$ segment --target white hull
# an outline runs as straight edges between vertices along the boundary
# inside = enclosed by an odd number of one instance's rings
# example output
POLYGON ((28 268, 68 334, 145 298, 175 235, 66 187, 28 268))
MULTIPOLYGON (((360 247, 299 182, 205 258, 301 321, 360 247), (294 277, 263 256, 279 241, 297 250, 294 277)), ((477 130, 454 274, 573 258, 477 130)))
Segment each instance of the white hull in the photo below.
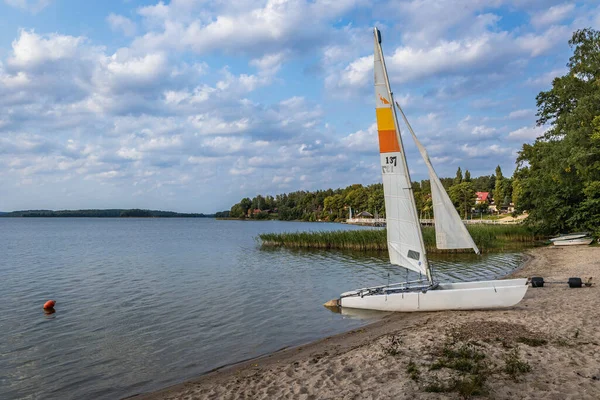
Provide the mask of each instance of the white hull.
POLYGON ((510 280, 502 280, 456 283, 443 283, 433 290, 371 295, 342 297, 339 303, 343 307, 384 311, 406 312, 454 310, 467 310, 511 307, 520 302, 528 289, 527 279, 512 279, 510 280))
POLYGON ((589 235, 590 234, 586 232, 584 233, 578 233, 567 235, 565 235, 549 239, 552 243, 553 242, 568 240, 583 238, 589 235))
POLYGON ((589 238, 578 238, 580 239, 562 240, 558 241, 554 241, 553 244, 556 246, 562 246, 583 245, 588 245, 592 243, 593 239, 589 238))

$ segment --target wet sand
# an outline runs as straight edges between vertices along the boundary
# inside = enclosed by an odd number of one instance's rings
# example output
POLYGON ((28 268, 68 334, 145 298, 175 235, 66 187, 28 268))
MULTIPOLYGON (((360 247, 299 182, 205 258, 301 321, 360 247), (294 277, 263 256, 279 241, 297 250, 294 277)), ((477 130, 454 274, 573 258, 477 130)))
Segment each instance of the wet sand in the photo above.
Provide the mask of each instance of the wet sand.
MULTIPOLYGON (((403 313, 392 314, 366 327, 323 339, 304 346, 283 350, 264 357, 217 370, 193 380, 152 393, 139 395, 134 399, 441 399, 459 399, 479 391, 481 397, 499 399, 600 399, 600 292, 595 282, 591 287, 569 288, 566 282, 569 277, 600 279, 600 247, 562 247, 545 247, 528 251, 529 260, 509 277, 542 276, 545 280, 563 283, 548 283, 542 288, 529 288, 525 298, 515 307, 500 310, 403 313), (475 371, 453 362, 447 354, 456 354, 463 349, 482 355, 475 371), (530 366, 511 374, 509 366, 530 366)), ((470 353, 472 361, 478 358, 470 353)))

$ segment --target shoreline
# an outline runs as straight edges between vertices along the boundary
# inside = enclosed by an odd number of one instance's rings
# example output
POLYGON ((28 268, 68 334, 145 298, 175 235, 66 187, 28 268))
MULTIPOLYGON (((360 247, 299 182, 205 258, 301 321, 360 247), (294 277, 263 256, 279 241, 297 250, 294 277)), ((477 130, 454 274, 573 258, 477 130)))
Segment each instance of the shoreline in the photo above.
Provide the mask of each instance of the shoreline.
MULTIPOLYGON (((525 297, 516 307, 496 310, 452 311, 390 314, 377 321, 345 333, 327 337, 304 345, 280 350, 260 357, 221 367, 188 381, 155 391, 127 397, 132 399, 276 398, 400 398, 459 398, 457 392, 431 393, 426 390, 431 388, 428 382, 436 379, 441 382, 455 371, 442 369, 442 376, 429 369, 437 356, 437 349, 448 341, 453 331, 462 332, 473 342, 477 342, 494 365, 503 363, 509 347, 532 370, 515 381, 507 377, 500 367, 485 378, 485 392, 495 398, 538 398, 546 396, 562 398, 578 393, 578 398, 600 398, 600 360, 592 355, 600 351, 600 323, 595 316, 600 303, 596 285, 589 288, 571 289, 565 284, 548 284, 543 288, 529 288, 525 297), (507 333, 493 341, 481 332, 486 325, 502 327, 507 333), (403 344, 392 357, 385 352, 396 337, 400 337, 403 344), (406 371, 411 362, 420 377, 420 381, 406 371), (524 343, 532 344, 536 340, 545 344, 535 348, 524 343), (519 342, 523 337, 518 335, 530 336, 529 341, 519 342)), ((503 278, 541 276, 547 281, 565 281, 575 275, 586 279, 600 269, 600 247, 574 248, 545 247, 527 250, 522 265, 503 278)))

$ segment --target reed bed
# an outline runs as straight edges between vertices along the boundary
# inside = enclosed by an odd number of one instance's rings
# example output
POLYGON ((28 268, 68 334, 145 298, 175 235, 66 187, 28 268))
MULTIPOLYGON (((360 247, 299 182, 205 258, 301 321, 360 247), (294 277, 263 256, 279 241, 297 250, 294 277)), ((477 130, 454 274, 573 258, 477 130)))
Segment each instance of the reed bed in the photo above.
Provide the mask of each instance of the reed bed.
MULTIPOLYGON (((341 249, 346 249, 364 251, 382 251, 387 250, 387 233, 385 229, 367 229, 363 230, 324 231, 285 233, 266 233, 258 236, 263 246, 278 246, 294 248, 341 249)), ((535 244, 541 237, 536 236, 524 226, 520 225, 472 225, 467 227, 476 244, 482 252, 491 252, 517 248, 535 244)), ((423 227, 422 229, 425 246, 428 253, 450 253, 471 252, 471 249, 447 250, 436 249, 435 231, 433 227, 423 227)))

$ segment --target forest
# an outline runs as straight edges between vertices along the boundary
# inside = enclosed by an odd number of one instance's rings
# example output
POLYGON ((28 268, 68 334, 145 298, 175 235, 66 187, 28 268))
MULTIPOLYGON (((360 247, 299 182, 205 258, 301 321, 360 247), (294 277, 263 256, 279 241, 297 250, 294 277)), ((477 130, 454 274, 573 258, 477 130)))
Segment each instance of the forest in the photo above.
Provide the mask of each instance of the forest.
MULTIPOLYGON (((381 183, 366 186, 355 184, 342 189, 336 189, 318 190, 313 192, 305 191, 300 191, 274 196, 265 196, 259 195, 251 199, 245 198, 231 208, 229 218, 241 218, 260 219, 275 218, 281 220, 328 221, 343 221, 349 217, 349 207, 355 214, 364 210, 374 215, 385 216, 385 211, 383 187, 381 183)), ((464 174, 459 166, 455 178, 441 178, 442 183, 463 218, 469 217, 473 208, 479 213, 488 211, 488 203, 476 204, 476 192, 489 192, 493 197, 496 204, 507 205, 512 202, 512 179, 503 176, 499 165, 493 174, 472 178, 468 169, 464 174)), ((433 218, 433 213, 429 180, 423 180, 419 182, 413 182, 413 191, 415 195, 417 209, 422 218, 433 218)))
MULTIPOLYGON (((554 78, 550 89, 539 93, 536 98, 538 125, 548 129, 532 143, 524 143, 516 158, 516 168, 511 177, 504 177, 499 167, 490 176, 471 177, 468 170, 464 172, 459 168, 455 177, 441 179, 461 217, 465 218, 475 205, 475 191, 488 191, 498 207, 513 202, 517 212, 527 212, 526 225, 536 232, 546 234, 583 230, 588 230, 600 235, 600 32, 590 28, 575 31, 568 43, 573 52, 567 63, 568 70, 565 75, 554 78)), ((339 221, 348 217, 350 207, 356 211, 367 211, 381 216, 385 214, 382 184, 367 185, 355 184, 342 189, 319 190, 312 192, 300 191, 272 196, 259 196, 244 199, 232 206, 228 216, 232 218, 243 218, 318 221, 339 221)), ((412 182, 419 214, 424 218, 432 217, 429 181, 412 182)), ((484 212, 487 205, 483 203, 477 211, 484 212)))

